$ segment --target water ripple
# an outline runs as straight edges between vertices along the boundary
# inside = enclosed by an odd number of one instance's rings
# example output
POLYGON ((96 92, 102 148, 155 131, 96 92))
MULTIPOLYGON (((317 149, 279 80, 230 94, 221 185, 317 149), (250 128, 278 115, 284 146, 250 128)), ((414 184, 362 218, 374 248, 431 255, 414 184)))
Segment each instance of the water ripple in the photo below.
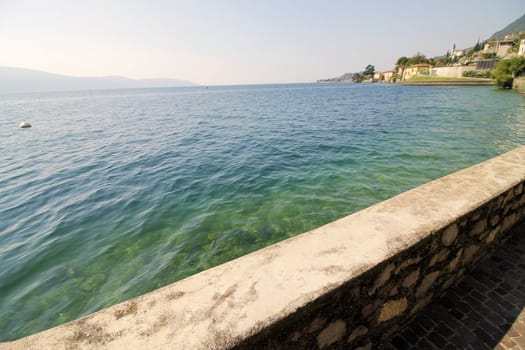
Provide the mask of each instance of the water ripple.
POLYGON ((521 96, 485 87, 476 88, 408 87, 384 85, 324 84, 283 85, 101 91, 0 96, 0 315, 0 340, 9 340, 62 323, 177 280, 204 269, 336 219, 418 185, 506 151, 522 143, 525 136, 525 104, 521 96), (20 130, 17 126, 22 115, 33 123, 32 129, 20 130))

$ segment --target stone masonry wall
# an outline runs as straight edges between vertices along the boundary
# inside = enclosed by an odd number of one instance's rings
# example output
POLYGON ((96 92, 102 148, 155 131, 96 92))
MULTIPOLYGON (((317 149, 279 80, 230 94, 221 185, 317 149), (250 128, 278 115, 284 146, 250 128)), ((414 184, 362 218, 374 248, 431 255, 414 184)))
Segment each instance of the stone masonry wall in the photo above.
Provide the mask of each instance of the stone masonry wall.
POLYGON ((520 78, 515 78, 513 82, 513 88, 519 92, 521 93, 525 93, 525 77, 518 77, 520 78))
POLYGON ((467 66, 455 66, 451 67, 437 67, 430 69, 430 76, 434 77, 443 78, 462 78, 464 72, 469 71, 475 70, 475 67, 467 66))
POLYGON ((267 329, 237 345, 234 349, 288 349, 337 348, 365 350, 378 348, 383 341, 412 319, 420 310, 458 281, 461 277, 475 266, 478 261, 505 239, 505 234, 519 221, 525 219, 525 197, 524 184, 522 182, 476 210, 460 218, 450 225, 439 230, 426 239, 393 257, 320 299, 306 306, 290 317, 279 322, 267 329))

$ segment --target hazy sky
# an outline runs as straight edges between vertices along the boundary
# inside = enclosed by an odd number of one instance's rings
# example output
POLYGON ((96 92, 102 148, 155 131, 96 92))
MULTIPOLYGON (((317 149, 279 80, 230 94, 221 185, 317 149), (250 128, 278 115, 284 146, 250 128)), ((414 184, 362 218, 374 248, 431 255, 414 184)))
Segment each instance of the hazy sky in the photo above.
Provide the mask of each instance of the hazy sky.
POLYGON ((378 70, 390 69, 398 57, 422 52, 429 56, 443 54, 455 43, 460 48, 474 45, 478 38, 484 39, 525 13, 525 0, 444 0, 438 1, 378 0, 354 1, 264 0, 210 1, 142 0, 91 0, 87 1, 55 0, 0 0, 0 66, 24 67, 77 76, 121 75, 133 78, 178 78, 206 85, 217 84, 307 82, 363 69, 368 64, 374 64, 378 70))

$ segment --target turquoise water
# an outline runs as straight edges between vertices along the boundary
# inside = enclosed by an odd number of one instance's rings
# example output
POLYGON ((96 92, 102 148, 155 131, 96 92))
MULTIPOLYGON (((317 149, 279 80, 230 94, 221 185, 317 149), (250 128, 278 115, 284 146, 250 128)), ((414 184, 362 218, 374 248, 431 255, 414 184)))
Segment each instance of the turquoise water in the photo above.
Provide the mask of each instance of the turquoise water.
POLYGON ((238 256, 321 225, 426 182, 497 155, 525 142, 525 100, 522 96, 488 87, 413 87, 385 85, 323 84, 279 85, 179 88, 14 95, 0 95, 0 341, 17 338, 67 321, 146 292, 238 256), (32 123, 32 129, 17 128, 22 117, 32 123))

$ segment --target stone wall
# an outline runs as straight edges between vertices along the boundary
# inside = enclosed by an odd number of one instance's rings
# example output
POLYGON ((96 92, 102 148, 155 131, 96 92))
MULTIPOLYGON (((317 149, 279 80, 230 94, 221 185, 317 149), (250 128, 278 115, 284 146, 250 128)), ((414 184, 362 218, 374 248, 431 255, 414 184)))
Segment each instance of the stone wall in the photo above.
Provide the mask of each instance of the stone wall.
POLYGON ((377 348, 385 338, 397 331, 433 299, 439 296, 476 265, 476 263, 503 240, 506 232, 525 216, 525 198, 523 181, 479 208, 460 217, 454 222, 431 235, 415 245, 383 262, 376 267, 330 293, 314 304, 307 306, 292 319, 284 320, 258 336, 246 339, 236 349, 267 348, 302 348, 309 349, 313 347, 326 348, 332 346, 354 349, 368 349, 377 348))
POLYGON ((513 82, 513 88, 519 92, 525 94, 525 77, 518 77, 520 78, 515 78, 513 82))
POLYGON ((476 67, 472 66, 452 66, 448 67, 435 67, 430 69, 430 76, 434 77, 443 78, 462 78, 464 72, 469 71, 476 70, 476 67))
POLYGON ((0 344, 0 349, 54 349, 59 348, 92 349, 148 348, 195 349, 307 349, 321 348, 370 349, 378 347, 384 339, 400 328, 431 301, 456 282, 484 256, 501 242, 510 228, 525 218, 525 147, 520 147, 503 155, 431 182, 319 228, 273 245, 152 292, 69 323, 13 342, 0 344))

